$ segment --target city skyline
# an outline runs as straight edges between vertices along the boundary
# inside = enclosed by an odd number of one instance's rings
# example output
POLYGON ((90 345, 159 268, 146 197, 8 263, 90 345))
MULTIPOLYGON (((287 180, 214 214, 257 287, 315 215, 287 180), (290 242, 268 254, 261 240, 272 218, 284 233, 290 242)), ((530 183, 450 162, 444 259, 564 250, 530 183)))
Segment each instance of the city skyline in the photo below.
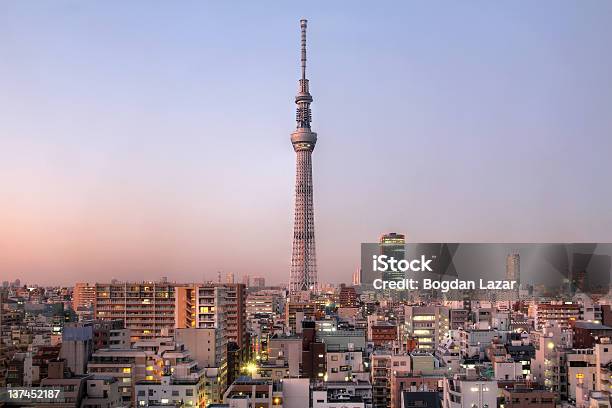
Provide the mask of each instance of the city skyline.
POLYGON ((359 264, 359 245, 390 231, 406 234, 406 242, 609 242, 612 238, 610 160, 612 125, 608 111, 612 101, 612 57, 608 51, 610 4, 602 2, 584 4, 543 2, 536 5, 489 5, 483 2, 459 5, 395 5, 391 8, 348 7, 341 2, 315 10, 279 4, 273 13, 251 4, 239 10, 222 4, 147 5, 136 2, 113 14, 103 3, 42 5, 8 2, 0 6, 0 48, 7 57, 0 61, 0 86, 6 90, 0 101, 0 181, 3 209, 0 213, 0 280, 71 284, 77 281, 154 280, 166 275, 174 281, 216 280, 217 271, 263 276, 272 283, 288 282, 291 250, 293 159, 286 137, 291 124, 296 73, 296 22, 307 17, 312 28, 308 43, 315 63, 309 71, 317 98, 314 124, 326 138, 318 145, 315 165, 318 261, 320 281, 347 282, 359 264))

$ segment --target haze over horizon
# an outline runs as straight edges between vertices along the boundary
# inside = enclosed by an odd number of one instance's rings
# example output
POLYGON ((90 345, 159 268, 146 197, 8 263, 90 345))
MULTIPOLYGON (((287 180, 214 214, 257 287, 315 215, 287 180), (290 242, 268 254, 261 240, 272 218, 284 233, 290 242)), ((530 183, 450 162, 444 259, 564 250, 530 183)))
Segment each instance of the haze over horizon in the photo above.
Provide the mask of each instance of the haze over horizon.
POLYGON ((409 242, 612 242, 612 159, 612 55, 608 50, 612 31, 612 2, 491 3, 487 2, 420 4, 398 2, 370 7, 346 1, 300 4, 256 3, 121 3, 68 1, 48 3, 6 1, 0 4, 0 204, 0 280, 67 285, 77 281, 152 280, 165 276, 174 281, 216 280, 217 271, 263 276, 271 283, 288 282, 291 250, 295 156, 288 137, 295 128, 294 97, 299 76, 299 18, 308 18, 308 71, 313 99, 313 129, 319 137, 313 156, 315 219, 319 281, 348 283, 359 264, 360 242, 375 242, 383 232, 404 232, 409 242))

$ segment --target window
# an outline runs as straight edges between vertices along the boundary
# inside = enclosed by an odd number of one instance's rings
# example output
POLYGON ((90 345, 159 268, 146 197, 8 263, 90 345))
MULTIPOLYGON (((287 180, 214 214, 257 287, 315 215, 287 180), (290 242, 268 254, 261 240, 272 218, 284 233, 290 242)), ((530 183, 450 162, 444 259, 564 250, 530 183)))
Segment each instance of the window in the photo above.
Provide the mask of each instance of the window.
POLYGON ((186 389, 186 396, 193 396, 193 389, 186 389))

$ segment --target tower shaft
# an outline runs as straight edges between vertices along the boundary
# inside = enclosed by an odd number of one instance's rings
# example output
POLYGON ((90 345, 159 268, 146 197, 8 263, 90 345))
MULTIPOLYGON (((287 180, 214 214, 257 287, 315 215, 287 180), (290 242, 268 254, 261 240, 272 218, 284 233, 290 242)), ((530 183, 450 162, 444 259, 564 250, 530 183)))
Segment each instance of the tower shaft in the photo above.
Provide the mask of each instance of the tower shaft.
POLYGON ((313 192, 312 167, 312 151, 306 150, 296 151, 296 171, 295 194, 294 227, 291 272, 291 292, 307 291, 316 289, 318 284, 317 277, 314 221, 313 192))

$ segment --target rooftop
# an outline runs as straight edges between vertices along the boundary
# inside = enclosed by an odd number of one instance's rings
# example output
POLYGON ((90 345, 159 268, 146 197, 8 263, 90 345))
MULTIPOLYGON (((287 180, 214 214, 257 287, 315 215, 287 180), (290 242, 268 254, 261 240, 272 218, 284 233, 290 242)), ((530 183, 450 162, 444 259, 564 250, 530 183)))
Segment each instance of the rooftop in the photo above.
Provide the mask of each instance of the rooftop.
POLYGON ((602 324, 584 321, 578 321, 575 323, 575 327, 590 330, 612 330, 612 327, 606 326, 602 324))

